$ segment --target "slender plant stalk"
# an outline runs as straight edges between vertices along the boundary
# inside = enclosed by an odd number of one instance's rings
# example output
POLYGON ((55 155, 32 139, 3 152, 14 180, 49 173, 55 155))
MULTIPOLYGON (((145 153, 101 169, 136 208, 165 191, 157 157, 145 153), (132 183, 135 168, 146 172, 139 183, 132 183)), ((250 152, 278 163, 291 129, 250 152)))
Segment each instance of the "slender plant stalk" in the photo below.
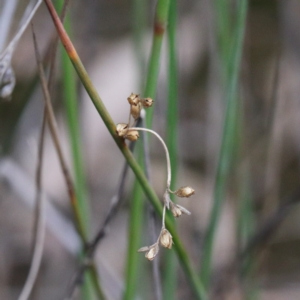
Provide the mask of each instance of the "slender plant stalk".
MULTIPOLYGON (((177 160, 178 134, 178 75, 177 58, 176 35, 177 13, 177 0, 172 0, 170 3, 168 29, 168 58, 169 62, 168 69, 168 95, 167 118, 166 143, 169 150, 171 165, 172 165, 171 176, 172 174, 171 190, 175 190, 177 173, 177 166, 178 158, 177 160)), ((176 299, 177 275, 177 261, 173 251, 164 258, 165 265, 164 274, 164 284, 163 289, 164 295, 164 299, 176 299)), ((171 199, 174 200, 174 195, 171 193, 171 199)))
MULTIPOLYGON (((162 216, 162 204, 148 181, 139 165, 134 158, 123 139, 118 136, 116 132, 116 128, 114 123, 97 92, 90 79, 77 53, 62 24, 59 19, 57 14, 50 0, 44 0, 48 8, 62 42, 72 63, 77 72, 79 77, 103 121, 111 135, 133 171, 149 200, 159 215, 162 216)), ((166 223, 167 227, 172 235, 176 251, 183 268, 193 288, 195 293, 199 299, 206 299, 206 294, 198 277, 191 265, 189 258, 175 229, 169 217, 166 217, 166 223)))
MULTIPOLYGON (((82 153, 82 146, 79 124, 80 117, 78 111, 77 81, 75 75, 75 71, 66 54, 65 51, 62 51, 62 67, 63 95, 67 118, 67 123, 69 131, 69 135, 71 146, 75 183, 75 188, 81 215, 82 222, 86 232, 89 233, 89 223, 90 219, 89 206, 87 195, 86 181, 82 153)), ((92 280, 90 272, 86 272, 82 287, 83 299, 92 299, 92 280)), ((71 30, 71 24, 70 17, 66 16, 65 27, 69 33, 71 30)), ((82 252, 80 256, 84 256, 82 252)))
MULTIPOLYGON (((67 117, 67 121, 69 130, 69 134, 71 142, 71 146, 73 161, 75 180, 76 193, 85 229, 88 233, 89 227, 89 211, 87 199, 87 192, 85 174, 83 165, 82 149, 82 145, 79 124, 78 102, 76 78, 75 75, 74 70, 65 51, 63 51, 62 56, 62 61, 63 95, 65 102, 67 117)), ((65 22, 67 31, 71 31, 71 24, 70 19, 71 18, 67 17, 65 22)))
MULTIPOLYGON (((137 290, 139 286, 139 274, 142 274, 141 265, 141 257, 136 251, 140 245, 141 231, 144 226, 145 215, 144 206, 142 202, 144 196, 139 183, 135 179, 130 199, 129 214, 128 234, 127 251, 125 290, 124 289, 123 299, 134 299, 137 293, 137 290), (134 230, 133 225, 137 227, 134 230)), ((134 50, 136 58, 136 64, 138 71, 139 85, 140 89, 144 84, 143 79, 145 72, 145 59, 143 39, 146 28, 146 10, 147 0, 132 0, 132 22, 134 50)), ((141 153, 141 148, 138 144, 137 152, 141 153)), ((141 162, 141 155, 139 154, 139 162, 141 162)), ((140 126, 140 123, 136 126, 140 126)), ((141 121, 140 117, 139 121, 141 121)))
MULTIPOLYGON (((59 160, 67 186, 72 209, 73 209, 75 220, 77 226, 78 232, 81 238, 83 245, 87 245, 87 238, 82 221, 74 187, 71 178, 66 162, 64 158, 58 136, 58 130, 49 92, 47 85, 46 78, 41 61, 40 56, 38 49, 36 38, 32 26, 33 37, 36 56, 37 63, 44 96, 45 103, 47 111, 47 119, 51 135, 58 155, 59 160)), ((101 288, 99 284, 98 278, 95 266, 92 264, 91 268, 91 272, 93 279, 94 286, 99 299, 105 299, 101 288)))
MULTIPOLYGON (((158 0, 156 7, 153 31, 152 46, 147 70, 147 74, 144 92, 144 96, 148 97, 155 98, 157 87, 158 78, 160 65, 159 65, 162 43, 167 24, 170 1, 168 0, 158 0)), ((153 264, 153 270, 155 295, 157 300, 162 299, 162 291, 158 262, 159 264, 158 258, 153 264)), ((151 171, 149 162, 150 160, 149 148, 144 149, 145 155, 146 177, 151 183, 151 176, 150 178, 151 171)), ((147 112, 145 123, 146 121, 146 127, 152 128, 153 110, 147 112)), ((155 220, 154 214, 150 212, 150 224, 152 221, 152 226, 149 227, 155 230, 155 220)), ((144 146, 148 145, 148 139, 147 135, 143 134, 144 146)), ((155 237, 155 232, 151 234, 155 237)))
MULTIPOLYGON (((143 210, 144 196, 143 191, 138 181, 135 181, 132 194, 132 200, 129 218, 128 247, 127 253, 126 268, 126 273, 125 290, 123 300, 128 300, 135 299, 138 282, 138 279, 140 275, 140 270, 139 266, 142 258, 137 251, 141 243, 142 237, 143 223, 144 215, 143 210)), ((138 147, 139 156, 139 160, 143 159, 142 158, 142 151, 141 147, 138 147)))
POLYGON ((44 249, 45 229, 46 229, 45 224, 45 200, 42 194, 42 170, 43 160, 44 142, 44 138, 46 126, 46 114, 44 113, 41 132, 40 134, 38 152, 38 159, 36 171, 36 217, 34 229, 35 234, 34 247, 32 259, 29 273, 23 288, 20 295, 18 299, 21 300, 27 300, 29 297, 35 284, 38 273, 42 259, 43 249, 44 249))
MULTIPOLYGON (((159 66, 160 56, 163 38, 167 26, 169 6, 170 0, 158 0, 156 10, 154 23, 153 34, 153 38, 151 52, 149 61, 148 65, 146 85, 145 84, 144 96, 147 97, 155 98, 157 87, 158 78, 159 72, 159 66)), ((151 128, 153 116, 153 110, 150 110, 146 116, 146 127, 151 128)))
POLYGON ((147 10, 147 6, 148 2, 145 0, 133 0, 132 21, 133 19, 133 30, 134 48, 135 54, 137 58, 137 64, 140 81, 139 82, 139 86, 142 87, 144 83, 142 80, 143 80, 143 76, 145 73, 145 51, 144 46, 143 39, 146 29, 147 10))
MULTIPOLYGON (((224 72, 226 76, 225 90, 226 110, 224 122, 223 133, 215 182, 214 197, 214 201, 204 245, 202 258, 201 277, 203 283, 206 289, 208 288, 211 274, 213 246, 215 235, 226 193, 226 189, 227 179, 230 171, 235 142, 236 130, 236 120, 238 107, 237 98, 238 100, 237 93, 239 69, 242 53, 247 7, 247 0, 240 0, 237 12, 237 20, 235 33, 231 39, 232 47, 232 58, 230 58, 230 63, 226 62, 223 62, 223 67, 226 68, 224 72)), ((220 4, 218 0, 216 4, 220 4)))

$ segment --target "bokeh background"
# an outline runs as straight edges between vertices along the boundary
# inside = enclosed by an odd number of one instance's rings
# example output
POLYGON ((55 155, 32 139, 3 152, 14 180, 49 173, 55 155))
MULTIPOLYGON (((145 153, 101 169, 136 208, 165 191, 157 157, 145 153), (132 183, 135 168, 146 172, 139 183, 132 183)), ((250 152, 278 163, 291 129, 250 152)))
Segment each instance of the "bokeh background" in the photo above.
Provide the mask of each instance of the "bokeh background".
MULTIPOLYGON (((296 0, 249 0, 236 97, 238 105, 231 162, 224 191, 224 199, 215 237, 209 299, 300 299, 300 224, 299 220, 300 94, 300 3, 296 0)), ((219 55, 220 41, 217 30, 220 23, 216 1, 203 0, 195 1, 178 1, 177 12, 178 116, 177 164, 177 186, 190 185, 197 191, 193 197, 179 202, 192 212, 192 216, 183 216, 177 220, 178 232, 196 269, 200 270, 204 244, 212 207, 226 112, 225 88, 222 82, 222 60, 219 55)), ((10 100, 4 99, 0 101, 0 299, 17 299, 28 273, 32 249, 35 203, 35 171, 37 162, 38 140, 42 122, 44 103, 38 78, 31 32, 29 27, 19 42, 13 56, 12 64, 16 77, 16 86, 10 100)), ((127 99, 131 92, 142 94, 151 47, 152 31, 156 1, 142 1, 139 22, 141 37, 136 34, 135 1, 72 0, 68 10, 71 26, 71 37, 88 72, 115 123, 127 122, 129 110, 127 99)), ((78 263, 79 241, 73 222, 66 187, 50 134, 46 131, 43 177, 43 187, 46 197, 46 238, 41 268, 31 299, 64 299, 78 263)), ((117 188, 124 160, 80 82, 76 78, 76 94, 78 98, 81 142, 87 190, 86 197, 89 208, 90 237, 94 236, 104 219, 117 188)), ((135 177, 129 173, 120 209, 110 224, 106 235, 97 249, 96 258, 107 299, 121 299, 125 287, 129 215, 132 203, 132 185, 135 177)), ((62 52, 59 48, 52 100, 59 126, 60 139, 70 168, 73 171, 71 150, 66 118, 66 108, 63 90, 62 52)), ((165 138, 168 90, 168 45, 165 37, 162 50, 157 92, 155 99, 153 129, 165 138)), ((150 142, 152 184, 159 195, 163 195, 166 178, 165 156, 161 145, 153 138, 150 142)), ((33 18, 40 50, 46 61, 51 38, 55 30, 46 8, 43 3, 33 18)), ((139 280, 137 286, 136 299, 156 299, 151 264, 139 253, 135 253, 139 258, 139 280)), ((16 32, 29 1, 18 0, 1 52, 16 32)), ((194 299, 192 291, 176 259, 177 269, 176 299, 194 299)), ((149 214, 144 213, 141 247, 151 240, 149 214)), ((158 258, 163 282, 165 265, 170 250, 161 250, 158 258)), ((231 1, 229 14, 234 20, 237 1, 231 1)), ((5 0, 0 1, 0 14, 4 11, 5 0)), ((157 235, 161 221, 157 218, 157 235)), ((4 34, 1 24, 0 35, 4 34)))

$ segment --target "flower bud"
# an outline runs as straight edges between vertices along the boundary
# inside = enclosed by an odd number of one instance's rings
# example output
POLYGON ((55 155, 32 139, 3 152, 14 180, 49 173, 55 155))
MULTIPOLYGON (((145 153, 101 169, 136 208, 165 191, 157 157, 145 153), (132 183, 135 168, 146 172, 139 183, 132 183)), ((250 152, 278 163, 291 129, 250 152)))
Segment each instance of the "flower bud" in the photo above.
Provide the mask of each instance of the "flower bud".
POLYGON ((177 204, 174 204, 173 202, 169 203, 171 204, 171 211, 174 217, 178 217, 182 215, 183 213, 188 215, 192 215, 190 214, 192 213, 185 208, 177 204))
POLYGON ((155 245, 151 246, 149 251, 147 253, 146 251, 145 257, 150 261, 152 261, 158 253, 159 251, 159 245, 157 244, 153 244, 155 245))
POLYGON ((141 100, 143 107, 147 108, 152 106, 154 101, 153 100, 152 98, 142 98, 141 100))
POLYGON ((139 95, 137 94, 131 93, 131 94, 127 99, 130 105, 132 105, 136 106, 139 102, 140 98, 139 100, 139 95))
POLYGON ((139 134, 137 130, 129 130, 125 136, 125 138, 131 141, 135 141, 139 138, 139 134))
POLYGON ((172 238, 172 236, 167 229, 163 229, 160 236, 160 242, 162 246, 166 248, 171 249, 173 243, 172 238))
POLYGON ((140 114, 142 107, 141 103, 136 104, 138 105, 131 105, 130 112, 132 116, 135 120, 139 118, 140 116, 140 114))
POLYGON ((117 133, 119 137, 121 137, 125 136, 128 130, 128 124, 123 123, 119 123, 118 125, 117 123, 116 129, 116 133, 117 133))
POLYGON ((184 187, 182 187, 176 191, 175 190, 175 194, 179 197, 187 197, 187 198, 194 194, 195 193, 194 189, 188 186, 184 187))
POLYGON ((174 217, 176 217, 176 218, 182 215, 182 211, 175 205, 172 205, 171 207, 171 211, 174 217))

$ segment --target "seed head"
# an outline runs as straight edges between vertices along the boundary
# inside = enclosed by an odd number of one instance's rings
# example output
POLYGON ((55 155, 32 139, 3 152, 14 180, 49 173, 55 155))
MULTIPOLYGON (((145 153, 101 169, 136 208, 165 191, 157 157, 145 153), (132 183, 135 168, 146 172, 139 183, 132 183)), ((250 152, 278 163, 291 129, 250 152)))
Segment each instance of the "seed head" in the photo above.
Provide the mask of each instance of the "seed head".
POLYGON ((131 94, 127 99, 130 105, 134 105, 134 106, 138 105, 140 99, 138 94, 131 93, 131 94))
POLYGON ((177 204, 174 204, 173 202, 169 203, 171 204, 171 211, 174 217, 178 217, 182 215, 183 214, 192 215, 190 214, 192 213, 183 207, 177 204))
POLYGON ((152 245, 149 250, 149 251, 146 252, 145 257, 150 261, 152 261, 158 253, 159 251, 159 246, 156 242, 156 244, 152 245))
POLYGON ((130 112, 132 116, 135 120, 139 118, 140 117, 140 113, 142 108, 142 106, 140 102, 138 102, 137 105, 131 105, 130 112))
POLYGON ((187 198, 194 194, 195 193, 194 189, 188 186, 184 187, 182 187, 176 191, 175 190, 175 194, 179 197, 187 197, 187 198))
POLYGON ((130 132, 129 130, 125 136, 125 138, 131 141, 135 141, 139 138, 139 134, 137 130, 130 130, 130 132))
POLYGON ((117 133, 119 137, 124 137, 126 134, 128 130, 128 124, 122 123, 120 123, 116 125, 116 133, 117 133))
POLYGON ((154 101, 153 100, 152 98, 142 98, 141 100, 143 107, 147 108, 152 106, 154 101))
POLYGON ((161 233, 160 240, 161 245, 166 248, 171 249, 173 243, 172 238, 172 236, 167 229, 163 229, 161 233))

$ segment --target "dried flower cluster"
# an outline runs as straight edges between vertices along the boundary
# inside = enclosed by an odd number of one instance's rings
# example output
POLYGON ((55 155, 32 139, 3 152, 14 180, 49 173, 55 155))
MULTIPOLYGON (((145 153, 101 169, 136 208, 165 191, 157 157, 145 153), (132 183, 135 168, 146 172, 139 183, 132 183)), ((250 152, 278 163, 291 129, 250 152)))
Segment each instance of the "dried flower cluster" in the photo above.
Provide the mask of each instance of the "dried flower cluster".
POLYGON ((136 141, 139 137, 138 131, 145 131, 154 134, 161 142, 165 150, 167 161, 167 186, 163 198, 164 202, 163 210, 162 227, 157 241, 152 245, 143 247, 138 250, 140 252, 146 252, 145 256, 148 260, 152 261, 159 252, 159 245, 169 249, 171 249, 173 242, 172 236, 165 226, 165 217, 166 209, 170 210, 174 217, 179 217, 183 214, 191 215, 191 214, 187 209, 180 205, 174 203, 170 198, 170 194, 174 194, 181 198, 183 197, 187 198, 191 196, 195 193, 194 189, 188 186, 182 187, 175 191, 170 190, 171 180, 171 169, 169 151, 163 139, 154 131, 150 129, 138 127, 131 127, 131 117, 133 118, 135 123, 140 116, 143 108, 150 108, 153 104, 153 100, 150 98, 140 98, 138 94, 131 93, 131 94, 127 99, 130 105, 129 123, 121 123, 117 124, 116 129, 118 136, 131 141, 136 141))

